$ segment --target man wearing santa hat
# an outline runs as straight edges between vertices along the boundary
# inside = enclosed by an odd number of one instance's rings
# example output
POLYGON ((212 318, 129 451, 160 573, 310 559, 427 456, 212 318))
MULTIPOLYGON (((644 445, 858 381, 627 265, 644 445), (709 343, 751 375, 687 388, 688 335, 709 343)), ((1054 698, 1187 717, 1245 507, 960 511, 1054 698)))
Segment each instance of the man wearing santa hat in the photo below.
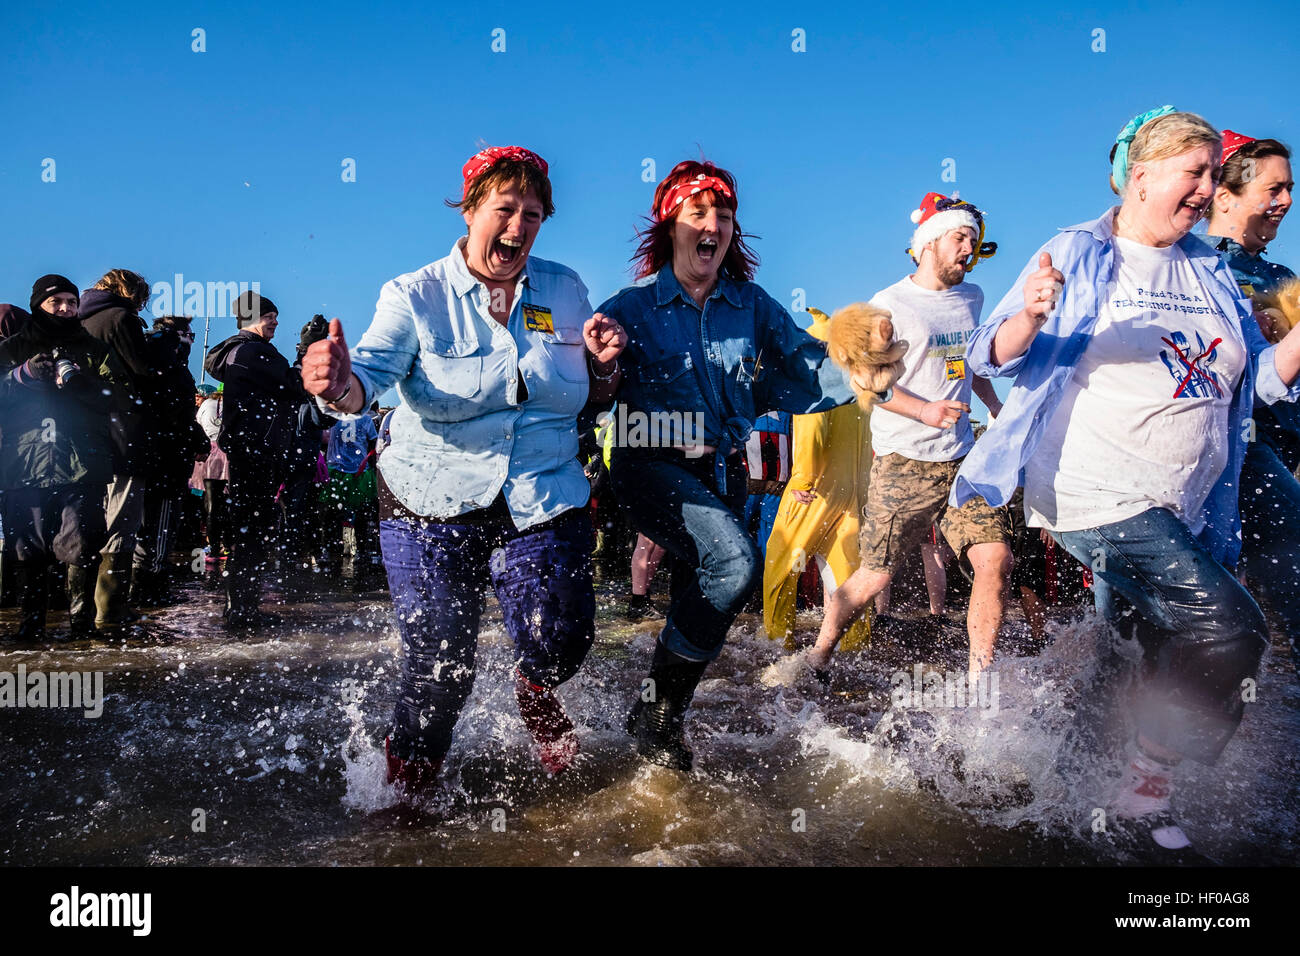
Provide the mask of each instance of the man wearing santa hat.
POLYGON ((973 389, 995 417, 1002 407, 988 379, 974 379, 965 362, 966 343, 977 326, 983 302, 982 290, 964 279, 977 262, 994 254, 997 244, 984 241, 983 213, 959 198, 929 192, 911 218, 916 225, 909 251, 917 271, 878 293, 870 303, 890 311, 897 339, 911 343, 891 400, 875 405, 870 420, 874 456, 860 538, 861 567, 831 596, 811 662, 824 681, 833 647, 876 594, 886 587, 907 556, 918 547, 936 521, 957 556, 965 555, 975 570, 968 619, 970 675, 978 674, 991 663, 1012 563, 1010 518, 1006 508, 992 508, 980 497, 958 508, 948 507, 948 494, 962 460, 974 444, 969 402, 973 389))

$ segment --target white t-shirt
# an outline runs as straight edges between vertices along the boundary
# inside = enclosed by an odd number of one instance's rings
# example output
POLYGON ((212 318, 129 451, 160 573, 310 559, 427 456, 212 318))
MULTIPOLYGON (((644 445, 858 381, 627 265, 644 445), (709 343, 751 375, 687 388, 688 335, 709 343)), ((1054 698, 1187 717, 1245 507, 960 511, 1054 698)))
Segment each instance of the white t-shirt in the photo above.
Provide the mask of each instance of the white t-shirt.
MULTIPOLYGON (((870 303, 890 311, 897 339, 910 343, 904 359, 905 370, 895 384, 928 401, 953 400, 970 403, 972 375, 965 361, 966 344, 978 324, 984 297, 981 288, 965 281, 946 291, 931 291, 916 284, 909 276, 876 294, 870 303)), ((877 406, 871 416, 872 446, 877 455, 896 453, 918 461, 951 461, 963 457, 975 443, 969 415, 963 414, 950 430, 930 426, 877 406)))
POLYGON ((223 399, 219 397, 214 399, 210 398, 205 400, 199 407, 196 414, 196 419, 211 442, 217 441, 222 422, 220 415, 223 399))
POLYGON ((1171 510, 1196 534, 1204 527, 1203 504, 1227 463, 1229 411, 1233 392, 1244 370, 1245 350, 1234 319, 1223 315, 1202 288, 1185 254, 1176 246, 1153 248, 1116 236, 1116 280, 1103 301, 1092 336, 1024 473, 1027 524, 1065 532, 1097 527, 1130 518, 1157 506, 1171 510))

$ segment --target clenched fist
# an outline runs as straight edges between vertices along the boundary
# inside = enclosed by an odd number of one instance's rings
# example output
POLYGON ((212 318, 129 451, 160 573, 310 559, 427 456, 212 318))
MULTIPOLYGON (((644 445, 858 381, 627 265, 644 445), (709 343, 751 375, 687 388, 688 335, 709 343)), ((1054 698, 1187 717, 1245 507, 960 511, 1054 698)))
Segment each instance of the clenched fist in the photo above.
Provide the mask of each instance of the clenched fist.
POLYGON ((302 378, 304 387, 309 394, 318 396, 328 403, 340 398, 346 390, 352 375, 350 358, 341 323, 337 317, 329 321, 328 337, 310 345, 304 355, 302 365, 302 378))
POLYGON ((608 366, 615 361, 627 344, 628 337, 625 331, 617 321, 597 312, 585 322, 583 329, 584 342, 594 364, 599 368, 608 366))

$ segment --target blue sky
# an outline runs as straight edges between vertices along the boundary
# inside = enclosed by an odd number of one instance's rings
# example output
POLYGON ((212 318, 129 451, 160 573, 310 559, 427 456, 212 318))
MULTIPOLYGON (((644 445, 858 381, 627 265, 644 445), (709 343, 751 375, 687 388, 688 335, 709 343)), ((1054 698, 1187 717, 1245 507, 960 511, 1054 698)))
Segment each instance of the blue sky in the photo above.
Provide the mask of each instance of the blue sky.
MULTIPOLYGON (((646 158, 661 176, 678 160, 703 154, 739 176, 741 223, 763 260, 756 281, 787 305, 796 289, 825 311, 868 297, 908 272, 909 213, 927 191, 960 192, 988 213, 988 235, 1001 250, 972 274, 992 308, 1035 248, 1061 226, 1096 216, 1109 205, 1106 154, 1117 130, 1136 112, 1169 102, 1236 130, 1300 145, 1292 108, 1299 59, 1288 7, 1266 2, 1072 6, 1041 4, 710 4, 697 11, 665 4, 280 4, 136 3, 126 14, 113 5, 72 2, 51 9, 12 3, 0 15, 7 55, 0 101, 6 144, 0 155, 0 207, 9 219, 0 242, 0 300, 25 304, 35 277, 55 270, 86 287, 110 267, 129 267, 156 281, 181 273, 190 281, 258 281, 282 313, 275 345, 291 356, 299 328, 315 311, 342 318, 351 342, 367 327, 382 282, 445 255, 464 226, 442 200, 459 195, 461 164, 483 144, 525 144, 549 160, 558 214, 545 224, 533 252, 577 269, 596 304, 628 282, 634 230, 648 210, 654 183, 641 179, 646 158), (205 30, 206 53, 192 52, 194 28, 205 30), (505 53, 491 51, 495 28, 505 30, 505 53), (44 159, 55 159, 55 182, 42 182, 44 159), (347 158, 356 162, 356 182, 340 179, 347 158), (803 30, 807 52, 793 52, 794 30, 803 30), (1104 30, 1105 52, 1093 52, 1097 29, 1104 30), (942 179, 946 159, 957 179, 942 179)), ((1285 222, 1270 257, 1300 265, 1300 224, 1285 222)), ((234 332, 233 318, 213 319, 213 342, 234 332)))

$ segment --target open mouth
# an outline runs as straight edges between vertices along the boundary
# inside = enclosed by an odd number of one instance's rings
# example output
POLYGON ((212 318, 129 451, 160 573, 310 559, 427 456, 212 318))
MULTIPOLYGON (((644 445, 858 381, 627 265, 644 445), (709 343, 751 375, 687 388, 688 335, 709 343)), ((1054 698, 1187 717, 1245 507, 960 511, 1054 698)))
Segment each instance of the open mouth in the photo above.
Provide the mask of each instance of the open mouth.
POLYGON ((713 261, 718 251, 718 244, 716 239, 702 239, 697 245, 697 255, 701 262, 708 263, 713 261))
POLYGON ((1188 202, 1184 202, 1181 206, 1199 218, 1204 214, 1208 206, 1208 201, 1200 203, 1188 202))
POLYGON ((516 262, 522 254, 523 242, 517 240, 502 238, 494 241, 491 250, 494 260, 505 266, 509 266, 516 262))

